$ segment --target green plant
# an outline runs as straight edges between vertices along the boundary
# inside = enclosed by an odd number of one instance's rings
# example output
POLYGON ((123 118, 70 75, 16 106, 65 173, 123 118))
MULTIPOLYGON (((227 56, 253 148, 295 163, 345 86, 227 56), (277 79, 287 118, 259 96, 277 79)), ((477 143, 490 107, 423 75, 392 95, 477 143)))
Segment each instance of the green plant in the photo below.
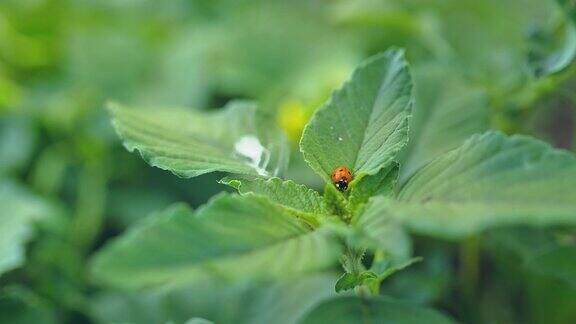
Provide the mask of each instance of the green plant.
POLYGON ((381 283, 390 275, 422 259, 413 257, 409 232, 450 240, 465 239, 491 228, 515 225, 576 225, 576 156, 526 136, 508 136, 494 131, 473 135, 451 151, 441 153, 400 183, 397 178, 402 171, 401 161, 410 159, 400 155, 408 142, 409 126, 414 97, 409 69, 402 50, 393 49, 373 57, 361 65, 352 76, 313 117, 304 130, 299 147, 309 165, 326 183, 323 195, 303 185, 279 178, 287 164, 286 145, 283 135, 272 126, 271 117, 248 102, 232 102, 222 111, 209 114, 174 109, 168 110, 137 109, 111 104, 110 109, 115 127, 129 151, 137 150, 149 164, 187 178, 216 171, 231 173, 220 182, 236 189, 238 194, 220 194, 195 212, 185 205, 174 206, 140 223, 101 250, 93 259, 92 273, 100 282, 120 288, 140 288, 160 286, 182 286, 216 278, 225 282, 253 279, 281 279, 297 281, 341 263, 344 272, 334 284, 335 290, 345 295, 331 297, 299 319, 304 322, 376 320, 386 318, 410 322, 450 322, 449 318, 430 310, 409 306, 378 296, 381 283), (331 180, 330 173, 340 164, 352 169, 354 178, 346 192, 337 191, 331 180))

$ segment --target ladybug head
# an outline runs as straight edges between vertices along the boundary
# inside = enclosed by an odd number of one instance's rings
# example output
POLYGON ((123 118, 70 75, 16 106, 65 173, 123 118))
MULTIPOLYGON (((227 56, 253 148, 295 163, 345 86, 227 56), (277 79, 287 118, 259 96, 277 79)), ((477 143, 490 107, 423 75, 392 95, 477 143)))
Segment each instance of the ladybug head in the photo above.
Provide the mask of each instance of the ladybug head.
POLYGON ((348 187, 348 182, 345 178, 341 178, 340 180, 335 183, 336 186, 338 190, 343 191, 345 191, 348 187))

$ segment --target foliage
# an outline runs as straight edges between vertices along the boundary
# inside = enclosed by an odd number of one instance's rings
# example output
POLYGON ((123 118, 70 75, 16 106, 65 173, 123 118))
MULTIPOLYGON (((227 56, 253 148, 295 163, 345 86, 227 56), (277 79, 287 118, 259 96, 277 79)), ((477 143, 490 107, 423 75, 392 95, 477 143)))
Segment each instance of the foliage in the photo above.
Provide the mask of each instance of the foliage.
POLYGON ((568 323, 576 321, 575 251, 576 195, 576 101, 573 93, 576 51, 575 7, 572 1, 556 0, 515 2, 494 0, 402 1, 205 1, 201 0, 133 1, 6 0, 0 4, 0 204, 0 318, 11 323, 254 323, 507 322, 568 323), (338 191, 330 176, 337 166, 347 166, 354 176, 348 190, 338 191))
MULTIPOLYGON (((410 75, 401 50, 390 50, 363 63, 341 90, 337 91, 327 105, 315 114, 303 134, 301 149, 310 166, 327 181, 326 194, 335 198, 323 200, 314 190, 275 178, 267 180, 241 178, 223 181, 238 189, 242 195, 222 195, 195 213, 170 210, 153 221, 141 225, 101 251, 95 260, 94 275, 117 286, 173 285, 206 278, 289 278, 314 270, 329 269, 340 249, 345 274, 336 285, 336 291, 358 288, 378 294, 380 284, 389 274, 406 266, 395 267, 410 258, 410 241, 403 228, 440 237, 466 237, 490 227, 515 224, 556 225, 574 225, 573 183, 576 172, 576 158, 571 154, 552 149, 548 145, 526 137, 510 137, 492 132, 473 136, 456 149, 442 154, 417 171, 397 193, 369 190, 375 178, 378 189, 393 185, 397 176, 395 160, 400 149, 407 141, 407 118, 410 114, 412 96, 410 75), (348 192, 340 193, 331 184, 330 171, 340 164, 350 166, 356 178, 351 185, 349 202, 348 192), (376 255, 367 269, 363 262, 363 255, 368 252, 376 255), (141 251, 154 251, 154 257, 143 255, 141 251), (177 246, 188 248, 177 253, 177 246)), ((115 122, 146 130, 149 124, 139 122, 149 112, 143 111, 141 115, 115 115, 115 122)), ((129 149, 151 141, 149 136, 137 137, 120 131, 129 149)), ((181 155, 182 164, 192 161, 203 149, 190 146, 190 155, 181 155)), ((376 311, 367 315, 370 321, 386 315, 378 313, 387 306, 375 299, 376 311)), ((164 151, 148 150, 145 158, 151 160, 162 159, 164 151)), ((189 163, 187 177, 204 167, 189 163)), ((214 167, 242 174, 242 168, 230 169, 214 167)), ((398 315, 408 322, 408 315, 398 315)))

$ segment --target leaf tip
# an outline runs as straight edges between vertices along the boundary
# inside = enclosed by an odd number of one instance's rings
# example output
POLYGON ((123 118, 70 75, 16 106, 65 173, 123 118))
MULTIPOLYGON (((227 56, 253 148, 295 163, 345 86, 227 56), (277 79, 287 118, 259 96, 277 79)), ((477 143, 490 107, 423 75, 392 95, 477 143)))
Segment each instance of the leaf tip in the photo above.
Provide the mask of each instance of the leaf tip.
POLYGON ((241 184, 241 180, 237 179, 233 179, 228 177, 225 177, 217 181, 219 182, 217 183, 222 184, 231 187, 237 190, 239 190, 242 183, 241 184))

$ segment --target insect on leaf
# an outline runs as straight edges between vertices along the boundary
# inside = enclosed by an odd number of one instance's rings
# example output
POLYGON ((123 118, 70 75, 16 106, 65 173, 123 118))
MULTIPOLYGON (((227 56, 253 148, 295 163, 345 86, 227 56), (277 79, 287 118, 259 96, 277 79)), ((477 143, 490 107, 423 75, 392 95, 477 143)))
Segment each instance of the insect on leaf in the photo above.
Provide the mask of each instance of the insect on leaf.
POLYGON ((359 179, 368 174, 374 174, 394 160, 399 150, 405 146, 407 141, 408 121, 412 105, 412 82, 403 50, 392 49, 373 57, 357 68, 350 79, 338 90, 333 93, 332 97, 314 116, 305 129, 300 143, 300 147, 308 164, 327 182, 331 182, 330 175, 337 166, 346 166, 351 170, 355 178, 359 179))

